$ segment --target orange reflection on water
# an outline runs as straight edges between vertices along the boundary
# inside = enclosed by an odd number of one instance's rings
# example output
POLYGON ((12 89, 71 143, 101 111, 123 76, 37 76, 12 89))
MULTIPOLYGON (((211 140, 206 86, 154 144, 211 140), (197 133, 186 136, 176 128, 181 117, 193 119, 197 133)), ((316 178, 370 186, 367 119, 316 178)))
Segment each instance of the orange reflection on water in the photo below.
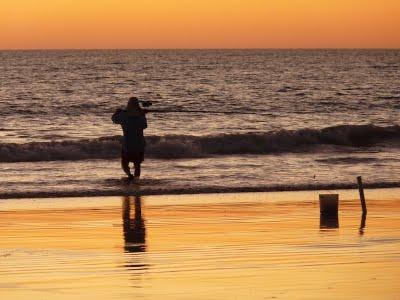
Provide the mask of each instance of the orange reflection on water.
MULTIPOLYGON (((0 202, 0 256, 2 268, 0 275, 0 295, 2 299, 23 299, 28 293, 31 299, 55 298, 60 299, 83 297, 102 299, 126 299, 134 297, 144 297, 156 299, 220 298, 255 298, 274 297, 297 298, 330 298, 347 297, 394 298, 400 291, 396 281, 399 277, 400 235, 400 216, 397 212, 400 204, 397 200, 368 200, 369 212, 363 234, 359 232, 361 217, 358 200, 341 200, 337 226, 321 223, 318 204, 314 199, 302 201, 289 201, 309 196, 301 193, 288 193, 285 199, 268 201, 275 194, 264 194, 140 197, 111 198, 88 203, 77 208, 73 208, 68 200, 57 199, 57 208, 51 209, 42 203, 40 209, 34 209, 35 204, 27 204, 23 210, 15 200, 15 210, 9 201, 5 210, 0 202)), ((283 195, 276 192, 276 199, 283 195)))

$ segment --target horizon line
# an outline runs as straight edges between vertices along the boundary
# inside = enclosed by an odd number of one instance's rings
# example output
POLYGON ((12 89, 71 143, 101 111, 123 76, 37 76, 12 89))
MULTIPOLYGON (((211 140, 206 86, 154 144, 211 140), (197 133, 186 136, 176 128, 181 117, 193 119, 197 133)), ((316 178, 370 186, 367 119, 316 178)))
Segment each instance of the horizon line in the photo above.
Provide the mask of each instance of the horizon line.
POLYGON ((0 48, 0 51, 93 51, 116 50, 126 51, 137 50, 199 50, 400 50, 400 47, 362 47, 358 48, 352 47, 294 47, 287 48, 283 47, 278 47, 262 48, 255 47, 253 48, 0 48))

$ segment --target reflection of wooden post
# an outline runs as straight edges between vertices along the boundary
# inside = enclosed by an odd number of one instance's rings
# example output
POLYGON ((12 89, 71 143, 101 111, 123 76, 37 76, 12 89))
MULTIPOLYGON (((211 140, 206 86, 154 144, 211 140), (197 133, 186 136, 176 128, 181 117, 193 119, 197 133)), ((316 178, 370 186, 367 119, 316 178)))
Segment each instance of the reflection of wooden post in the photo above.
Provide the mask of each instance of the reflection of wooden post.
POLYGON ((364 191, 363 187, 362 178, 361 176, 358 176, 357 179, 359 191, 360 198, 362 209, 363 214, 367 215, 367 210, 365 198, 364 191))
POLYGON ((337 216, 338 214, 338 209, 339 195, 337 194, 321 194, 319 195, 320 207, 320 214, 324 216, 337 216))
POLYGON ((359 231, 360 235, 363 235, 364 233, 364 229, 366 225, 366 215, 364 212, 362 215, 359 231))

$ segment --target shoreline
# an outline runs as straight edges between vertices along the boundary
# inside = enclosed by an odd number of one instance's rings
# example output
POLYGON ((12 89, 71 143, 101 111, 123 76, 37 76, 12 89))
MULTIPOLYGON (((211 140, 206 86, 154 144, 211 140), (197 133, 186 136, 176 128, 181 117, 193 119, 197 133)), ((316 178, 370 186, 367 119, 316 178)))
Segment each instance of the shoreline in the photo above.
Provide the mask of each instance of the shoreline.
MULTIPOLYGON (((126 188, 121 188, 110 190, 105 190, 101 191, 97 190, 79 191, 42 192, 0 193, 0 200, 15 199, 32 199, 55 198, 64 198, 95 197, 118 196, 129 196, 133 195, 146 196, 178 195, 211 194, 248 193, 290 192, 324 191, 339 190, 357 190, 358 186, 355 184, 341 184, 319 185, 304 185, 286 186, 288 185, 276 186, 246 187, 223 188, 225 187, 203 187, 196 189, 173 188, 157 189, 149 188, 147 187, 141 188, 139 184, 135 184, 127 185, 126 188)), ((400 182, 389 182, 387 183, 364 183, 364 189, 370 189, 374 190, 379 189, 391 189, 400 188, 400 182)))

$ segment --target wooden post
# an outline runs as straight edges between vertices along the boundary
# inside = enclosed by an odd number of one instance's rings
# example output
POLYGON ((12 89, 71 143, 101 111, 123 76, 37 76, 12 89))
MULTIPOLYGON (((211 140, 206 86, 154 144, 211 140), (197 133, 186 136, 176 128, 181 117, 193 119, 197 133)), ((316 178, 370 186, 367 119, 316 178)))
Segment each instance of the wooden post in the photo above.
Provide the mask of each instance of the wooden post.
POLYGON ((365 215, 367 214, 367 210, 365 198, 364 191, 363 187, 362 178, 361 176, 358 176, 357 179, 359 191, 360 198, 362 209, 363 215, 365 215))

